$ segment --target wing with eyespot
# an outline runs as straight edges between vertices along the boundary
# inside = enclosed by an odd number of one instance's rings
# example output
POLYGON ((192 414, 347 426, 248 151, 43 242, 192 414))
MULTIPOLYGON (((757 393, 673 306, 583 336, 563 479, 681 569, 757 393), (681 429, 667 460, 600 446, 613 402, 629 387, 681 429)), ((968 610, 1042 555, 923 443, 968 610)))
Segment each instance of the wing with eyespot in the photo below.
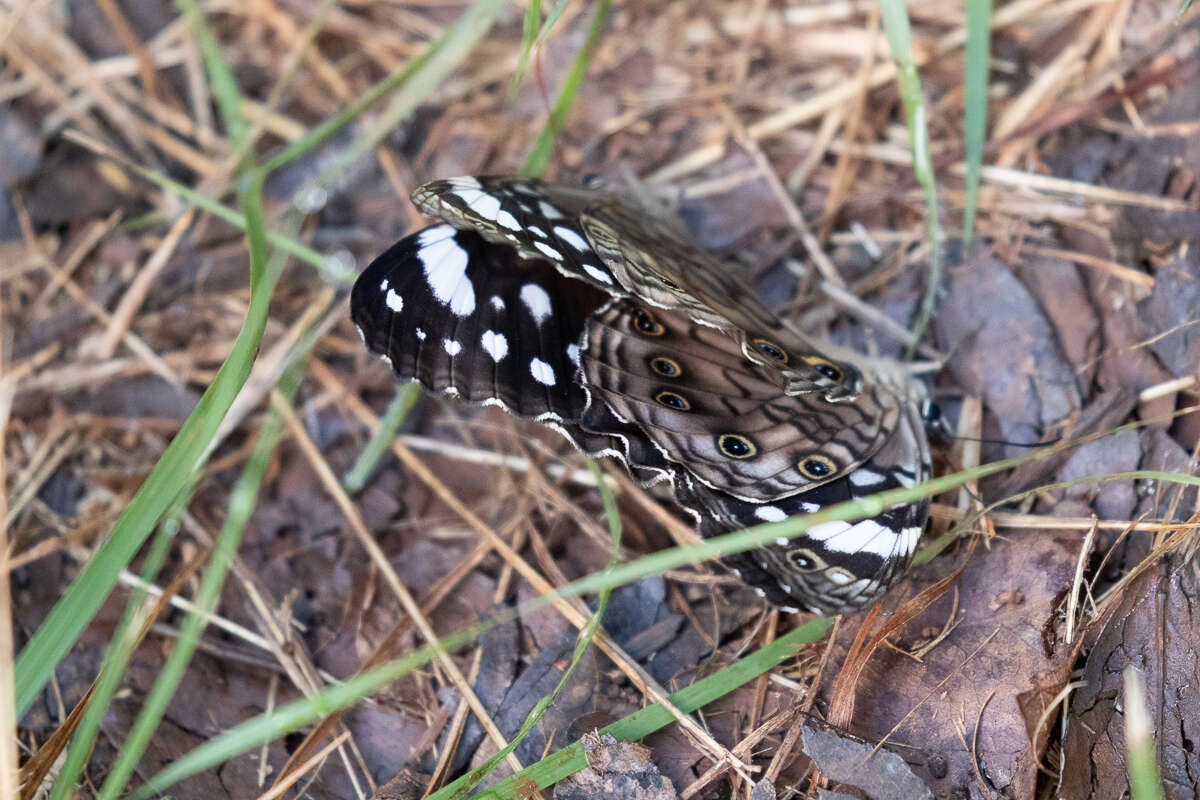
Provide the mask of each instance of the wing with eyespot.
POLYGON ((830 356, 830 348, 814 341, 766 307, 746 281, 692 242, 675 221, 634 209, 610 196, 601 196, 583 212, 580 224, 596 253, 631 296, 658 309, 683 312, 696 321, 723 330, 737 341, 746 357, 764 367, 768 375, 790 395, 813 393, 835 399, 854 396, 861 390, 862 376, 853 364, 830 356))
MULTIPOLYGON (((900 578, 911 562, 928 517, 929 499, 922 499, 888 508, 868 518, 815 524, 799 536, 778 540, 759 548, 722 559, 728 568, 778 606, 792 606, 823 614, 842 613, 867 606, 900 578)), ((772 503, 754 505, 684 478, 675 485, 676 499, 697 517, 699 532, 707 538, 764 522, 774 522, 892 489, 912 487, 930 478, 930 456, 923 423, 914 403, 905 407, 887 440, 869 460, 836 480, 772 503)))
POLYGON ((890 436, 900 412, 901 398, 884 385, 869 385, 853 402, 830 402, 817 395, 787 396, 764 374, 767 370, 747 361, 731 338, 678 314, 647 310, 628 300, 613 301, 589 320, 585 334, 581 373, 592 400, 581 424, 592 431, 604 426, 590 418, 601 405, 623 420, 634 422, 662 454, 701 483, 750 502, 769 502, 805 491, 844 475, 871 457, 890 436))

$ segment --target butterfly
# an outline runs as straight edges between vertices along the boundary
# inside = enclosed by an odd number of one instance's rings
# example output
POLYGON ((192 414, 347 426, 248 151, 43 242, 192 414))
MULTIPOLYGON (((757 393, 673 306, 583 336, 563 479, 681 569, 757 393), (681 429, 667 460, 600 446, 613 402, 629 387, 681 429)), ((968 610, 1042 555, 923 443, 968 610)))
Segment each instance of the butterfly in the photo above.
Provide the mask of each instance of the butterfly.
MULTIPOLYGON (((702 535, 713 536, 890 489, 913 486, 929 477, 929 450, 919 409, 920 391, 899 365, 849 354, 809 338, 773 314, 735 273, 688 240, 673 222, 603 190, 497 175, 432 181, 413 192, 414 203, 440 221, 397 242, 365 268, 351 294, 351 315, 369 350, 389 361, 397 376, 472 403, 493 405, 552 426, 588 455, 616 458, 640 484, 667 483, 702 535)), ((725 559, 725 563, 760 594, 781 607, 830 614, 854 610, 876 599, 905 571, 924 528, 929 505, 922 499, 858 521, 819 523, 801 535, 725 559)))

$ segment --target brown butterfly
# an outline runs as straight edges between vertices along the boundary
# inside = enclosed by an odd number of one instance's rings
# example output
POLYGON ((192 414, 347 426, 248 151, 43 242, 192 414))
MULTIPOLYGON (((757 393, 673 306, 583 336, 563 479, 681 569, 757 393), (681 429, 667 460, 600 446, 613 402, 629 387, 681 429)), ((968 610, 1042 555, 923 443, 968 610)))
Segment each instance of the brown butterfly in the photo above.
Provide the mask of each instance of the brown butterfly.
MULTIPOLYGON (((780 321, 733 273, 687 239, 672 222, 632 207, 606 192, 515 177, 479 177, 434 181, 415 190, 415 203, 444 221, 406 237, 374 261, 360 276, 351 295, 352 316, 369 349, 387 359, 400 377, 472 402, 495 405, 555 427, 588 454, 615 457, 643 484, 669 480, 678 503, 695 518, 701 534, 712 536, 928 479, 929 450, 919 410, 920 392, 898 365, 834 352, 780 321)), ((725 560, 744 580, 780 606, 833 614, 860 607, 880 595, 906 569, 923 530, 929 504, 918 500, 866 519, 816 525, 803 534, 725 560)))

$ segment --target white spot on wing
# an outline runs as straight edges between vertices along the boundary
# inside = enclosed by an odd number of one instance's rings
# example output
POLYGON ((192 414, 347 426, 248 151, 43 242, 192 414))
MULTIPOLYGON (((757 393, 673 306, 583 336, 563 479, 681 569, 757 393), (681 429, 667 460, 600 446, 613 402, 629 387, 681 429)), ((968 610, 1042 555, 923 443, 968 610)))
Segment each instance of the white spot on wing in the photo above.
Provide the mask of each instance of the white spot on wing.
POLYGON ((458 355, 462 348, 461 343, 456 340, 448 339, 443 339, 443 348, 447 354, 453 357, 458 355))
POLYGON ((923 526, 916 526, 903 529, 900 534, 902 542, 902 552, 909 553, 914 552, 923 533, 923 526))
POLYGON ((579 345, 572 343, 567 345, 566 352, 570 361, 578 367, 580 364, 580 359, 581 351, 579 345))
POLYGON ((418 340, 423 341, 426 339, 426 334, 424 330, 418 327, 415 331, 416 337, 417 335, 418 340))
POLYGON ((559 219, 564 217, 564 215, 558 208, 544 200, 540 200, 538 206, 541 214, 548 219, 559 219))
POLYGON ((501 313, 505 308, 505 301, 497 295, 493 295, 489 301, 494 310, 501 313))
POLYGON ((386 294, 385 301, 388 308, 395 313, 401 312, 403 308, 403 301, 399 294, 396 293, 395 290, 389 289, 386 294))
POLYGON ((558 260, 562 260, 562 254, 556 249, 541 241, 534 242, 534 244, 537 249, 551 258, 558 260))
POLYGON ((552 306, 549 294, 539 285, 530 283, 523 286, 520 291, 520 298, 529 311, 536 324, 540 325, 552 312, 552 306))
POLYGON ((499 199, 492 195, 476 189, 467 189, 456 192, 458 196, 471 210, 487 220, 492 221, 496 220, 501 207, 499 199))
POLYGON ((521 223, 508 210, 501 210, 496 214, 495 221, 499 225, 510 230, 516 231, 521 230, 521 223))
POLYGON ((469 316, 475 309, 475 298, 473 286, 464 274, 468 264, 468 253, 457 243, 450 226, 437 226, 429 229, 421 235, 420 246, 417 255, 422 264, 426 279, 431 291, 440 302, 449 306, 451 312, 460 317, 469 316))
POLYGON ((769 522, 778 522, 786 519, 787 515, 784 510, 776 506, 764 505, 756 508, 754 513, 756 518, 769 522))
POLYGON ((851 574, 837 570, 831 570, 825 573, 825 577, 832 583, 839 585, 846 585, 855 579, 851 574))
POLYGON ((813 513, 820 510, 821 506, 818 504, 805 501, 806 502, 801 502, 801 510, 806 513, 813 513))
POLYGON ((851 472, 848 477, 851 484, 857 487, 871 486, 885 482, 885 476, 878 472, 868 468, 861 468, 851 472))
POLYGON ((379 286, 379 290, 382 292, 388 291, 389 285, 388 278, 383 278, 379 286))
POLYGON ((560 241, 564 242, 581 252, 586 252, 590 250, 588 242, 573 229, 566 226, 555 226, 554 232, 560 241))
POLYGON ((586 273, 594 279, 607 285, 612 285, 612 280, 609 274, 604 270, 589 263, 584 263, 583 268, 586 273))
POLYGON ((872 519, 867 519, 852 525, 844 521, 822 523, 806 530, 806 536, 822 541, 827 549, 838 552, 847 553, 867 552, 886 558, 893 556, 897 550, 897 541, 902 535, 891 529, 881 525, 872 519))
POLYGON ((553 386, 556 382, 556 377, 552 366, 546 362, 536 357, 530 360, 530 373, 534 380, 548 386, 553 386))
POLYGON ((506 355, 508 351, 508 346, 506 338, 503 334, 491 330, 487 330, 482 334, 481 341, 482 346, 497 363, 501 361, 506 355))
POLYGON ((536 236, 544 239, 549 237, 542 228, 534 225, 527 225, 525 229, 526 231, 535 235, 536 236))

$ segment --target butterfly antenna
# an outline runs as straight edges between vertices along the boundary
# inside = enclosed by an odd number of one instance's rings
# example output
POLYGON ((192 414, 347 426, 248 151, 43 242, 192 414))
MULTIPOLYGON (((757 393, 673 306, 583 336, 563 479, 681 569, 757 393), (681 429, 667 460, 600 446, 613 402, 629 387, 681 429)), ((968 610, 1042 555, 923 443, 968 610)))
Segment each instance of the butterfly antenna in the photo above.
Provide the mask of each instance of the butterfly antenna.
POLYGON ((1015 442, 1006 440, 965 436, 958 435, 952 432, 946 419, 937 403, 928 399, 921 408, 921 416, 925 423, 927 431, 945 441, 969 441, 1004 446, 1034 448, 1054 445, 1063 441, 1061 436, 1049 440, 1033 442, 1015 442))

